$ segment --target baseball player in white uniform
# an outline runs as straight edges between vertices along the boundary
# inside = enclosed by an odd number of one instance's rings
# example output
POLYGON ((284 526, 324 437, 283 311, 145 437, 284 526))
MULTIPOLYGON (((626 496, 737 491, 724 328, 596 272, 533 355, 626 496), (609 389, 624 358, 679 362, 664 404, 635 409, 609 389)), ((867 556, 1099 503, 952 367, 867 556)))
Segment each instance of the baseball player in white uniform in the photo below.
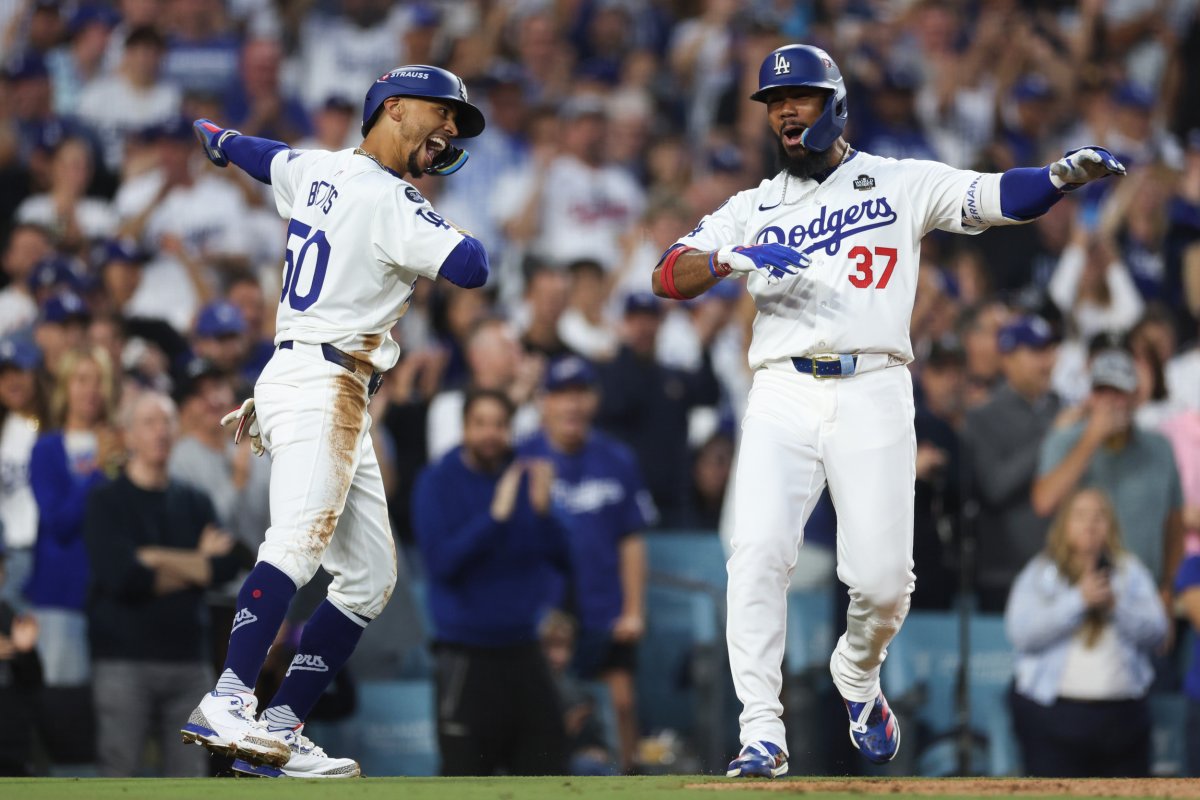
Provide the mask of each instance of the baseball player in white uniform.
POLYGON ((400 354, 389 332, 406 308, 417 277, 443 277, 462 287, 478 287, 488 279, 487 255, 479 242, 446 222, 404 177, 455 172, 468 158, 450 139, 479 135, 485 122, 457 76, 433 66, 405 66, 380 76, 365 96, 361 147, 335 152, 293 150, 283 143, 246 136, 200 119, 194 126, 209 159, 221 167, 230 161, 273 189, 279 215, 289 219, 274 354, 255 386, 255 396, 222 421, 248 433, 256 452, 271 454, 270 524, 255 567, 240 590, 225 666, 214 690, 203 698, 182 730, 184 739, 236 757, 234 770, 273 777, 348 777, 360 774, 358 764, 347 758, 330 758, 302 734, 304 720, 357 643, 364 627, 384 609, 396 582, 396 558, 381 475, 369 432, 368 399, 400 354), (296 654, 275 697, 257 720, 253 687, 296 589, 310 580, 320 564, 333 576, 327 597, 305 625, 296 654))
POLYGON ((733 552, 729 561, 727 640, 734 682, 741 703, 741 753, 729 764, 728 776, 776 777, 788 771, 781 698, 787 588, 805 521, 827 484, 838 512, 838 576, 850 589, 847 629, 831 657, 832 678, 848 708, 851 742, 871 761, 881 763, 895 758, 901 731, 880 689, 879 672, 888 645, 905 619, 915 579, 912 559, 915 441, 912 384, 906 365, 913 357, 909 335, 922 236, 935 229, 967 234, 1031 220, 1083 183, 1126 170, 1098 146, 1073 151, 1048 167, 985 175, 932 162, 883 158, 854 150, 841 136, 847 117, 846 91, 838 68, 824 50, 791 44, 772 52, 760 67, 760 88, 751 98, 763 103, 785 167, 775 177, 730 198, 664 253, 652 277, 656 294, 677 299, 693 298, 727 278, 744 274, 757 308, 748 358, 755 373, 743 422, 733 499, 733 552))

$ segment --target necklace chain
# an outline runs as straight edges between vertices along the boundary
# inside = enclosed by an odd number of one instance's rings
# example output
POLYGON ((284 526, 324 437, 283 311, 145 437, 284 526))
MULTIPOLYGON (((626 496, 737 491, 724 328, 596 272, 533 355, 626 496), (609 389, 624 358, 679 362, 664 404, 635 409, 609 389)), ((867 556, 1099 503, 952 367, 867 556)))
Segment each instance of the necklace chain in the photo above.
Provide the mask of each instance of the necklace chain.
MULTIPOLYGON (((780 205, 788 205, 786 198, 791 176, 790 173, 785 171, 785 180, 780 205)), ((831 173, 843 164, 844 164, 853 149, 847 144, 842 156, 836 165, 829 171, 831 173)))
POLYGON ((394 171, 385 166, 376 156, 366 151, 363 148, 359 147, 354 149, 353 153, 356 155, 361 155, 366 157, 373 161, 382 169, 392 175, 397 175, 394 171))

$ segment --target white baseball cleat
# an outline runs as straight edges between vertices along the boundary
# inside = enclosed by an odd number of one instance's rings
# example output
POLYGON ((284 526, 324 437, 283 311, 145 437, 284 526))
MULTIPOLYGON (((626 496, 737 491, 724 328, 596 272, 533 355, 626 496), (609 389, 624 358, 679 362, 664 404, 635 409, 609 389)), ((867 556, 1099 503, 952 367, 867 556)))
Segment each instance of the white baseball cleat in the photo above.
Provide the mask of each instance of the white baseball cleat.
POLYGON ((234 756, 252 763, 281 767, 290 759, 291 753, 287 743, 277 736, 270 735, 263 724, 255 720, 257 701, 254 695, 249 693, 223 694, 212 692, 204 696, 181 731, 182 742, 201 745, 214 754, 234 756))
POLYGON ((330 757, 302 733, 303 725, 294 730, 272 731, 267 735, 278 737, 289 746, 290 758, 281 768, 264 765, 255 765, 241 759, 236 760, 233 765, 233 770, 243 774, 264 777, 317 778, 347 778, 358 777, 362 774, 358 763, 351 759, 330 757))

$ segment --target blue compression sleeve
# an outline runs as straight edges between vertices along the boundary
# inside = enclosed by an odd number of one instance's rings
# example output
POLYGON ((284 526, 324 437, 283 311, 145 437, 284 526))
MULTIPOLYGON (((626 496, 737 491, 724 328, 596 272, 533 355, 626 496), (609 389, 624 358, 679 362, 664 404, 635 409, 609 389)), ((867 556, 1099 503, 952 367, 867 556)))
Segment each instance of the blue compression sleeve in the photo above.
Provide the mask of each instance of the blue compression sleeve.
POLYGON ((1005 218, 1021 221, 1028 221, 1044 214, 1063 197, 1063 193, 1050 182, 1049 166, 1040 168, 1017 168, 1008 170, 1001 175, 999 188, 1001 212, 1005 218))
POLYGON ((288 149, 288 145, 278 141, 244 135, 238 135, 228 138, 222 148, 229 160, 257 180, 266 184, 271 184, 270 166, 273 158, 280 150, 288 149))
POLYGON ((465 288, 473 288, 481 286, 487 281, 489 270, 487 253, 479 241, 467 235, 451 252, 446 258, 439 270, 439 275, 456 285, 465 288))

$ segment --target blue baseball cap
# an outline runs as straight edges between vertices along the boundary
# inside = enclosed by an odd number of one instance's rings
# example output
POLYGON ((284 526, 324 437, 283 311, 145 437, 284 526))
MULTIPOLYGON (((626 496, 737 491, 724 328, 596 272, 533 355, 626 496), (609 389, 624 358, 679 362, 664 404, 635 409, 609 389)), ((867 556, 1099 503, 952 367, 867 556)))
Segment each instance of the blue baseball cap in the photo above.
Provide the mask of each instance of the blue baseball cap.
POLYGON ((11 337, 0 340, 0 368, 14 366, 22 370, 29 371, 37 368, 41 362, 41 354, 36 345, 24 338, 11 337))
POLYGON ((663 310, 662 303, 658 297, 648 292, 634 292, 627 296, 624 303, 624 313, 628 315, 634 313, 644 313, 661 316, 663 310))
POLYGON ((47 299, 41 306, 39 318, 40 322, 56 323, 60 324, 73 319, 90 320, 90 313, 86 304, 80 296, 70 291, 63 291, 47 299))
POLYGON ((1113 94, 1113 102, 1119 106, 1127 107, 1146 112, 1153 110, 1155 103, 1155 97, 1149 90, 1138 84, 1131 82, 1126 82, 1117 87, 1113 94))
POLYGON ((1053 89, 1049 82, 1041 75, 1032 74, 1023 77, 1015 83, 1011 91, 1013 99, 1019 102, 1050 100, 1054 95, 1053 89))
POLYGON ((148 254, 137 246, 132 240, 124 239, 113 239, 104 243, 95 254, 97 268, 115 261, 137 264, 144 263, 148 258, 148 254))
POLYGON ((240 335, 244 333, 247 326, 243 315, 238 307, 224 300, 219 300, 211 303, 204 307, 199 313, 195 327, 195 335, 202 338, 214 338, 230 335, 240 335))
POLYGON ((32 51, 28 51, 16 56, 8 61, 4 67, 4 77, 10 81, 18 81, 39 78, 47 78, 49 74, 45 61, 40 55, 32 51))
POLYGON ((1027 347, 1033 349, 1043 349, 1054 342, 1053 332, 1048 323, 1039 317, 1027 316, 1021 317, 1006 325, 998 332, 997 339, 998 348, 1003 353, 1011 353, 1019 347, 1027 347))
POLYGON ((35 291, 59 287, 78 292, 85 288, 86 278, 77 268, 70 258, 57 254, 53 254, 44 258, 36 264, 28 279, 28 284, 31 290, 35 291))
POLYGON ((571 355, 559 357, 552 361, 547 368, 543 381, 543 389, 548 392, 555 392, 577 387, 588 388, 592 387, 596 382, 595 372, 588 361, 578 356, 571 355))
POLYGON ((145 140, 153 142, 162 141, 183 141, 192 142, 195 136, 191 121, 182 117, 174 116, 153 125, 144 130, 143 136, 145 140))

